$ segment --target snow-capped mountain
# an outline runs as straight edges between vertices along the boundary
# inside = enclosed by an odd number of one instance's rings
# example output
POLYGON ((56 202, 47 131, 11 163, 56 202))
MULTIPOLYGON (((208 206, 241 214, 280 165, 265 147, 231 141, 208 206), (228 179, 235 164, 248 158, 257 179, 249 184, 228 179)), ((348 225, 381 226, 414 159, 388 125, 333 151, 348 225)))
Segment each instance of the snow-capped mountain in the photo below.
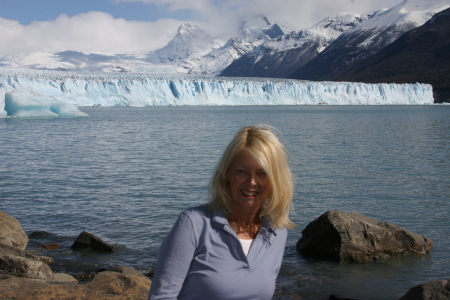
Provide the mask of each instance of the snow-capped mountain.
POLYGON ((200 58, 195 58, 187 60, 182 66, 189 71, 190 74, 218 74, 233 62, 246 54, 251 52, 260 45, 277 37, 284 35, 282 29, 276 24, 271 23, 265 16, 259 15, 242 22, 237 37, 230 38, 222 47, 213 50, 206 55, 200 58))
POLYGON ((450 8, 438 13, 423 25, 407 32, 396 40, 375 54, 363 60, 355 66, 344 73, 339 75, 335 80, 344 81, 374 83, 389 82, 394 83, 414 83, 418 82, 431 84, 433 87, 433 92, 435 103, 450 102, 450 60, 448 59, 450 56, 450 8))
POLYGON ((218 74, 225 68, 235 60, 249 52, 251 52, 255 47, 252 43, 238 38, 230 38, 225 44, 225 45, 217 49, 215 49, 206 55, 200 58, 193 58, 186 61, 181 64, 184 69, 188 71, 189 74, 218 74))
POLYGON ((315 57, 333 41, 344 32, 366 21, 380 12, 370 14, 364 15, 346 13, 342 13, 325 19, 313 26, 309 28, 267 40, 253 51, 234 61, 222 72, 222 76, 270 77, 285 77, 302 66, 315 57))
POLYGON ((422 25, 434 15, 450 6, 450 0, 404 0, 403 2, 383 12, 377 14, 372 18, 344 32, 323 51, 313 59, 288 77, 300 79, 319 80, 328 80, 347 70, 365 58, 370 56, 376 53, 394 41, 402 35, 412 29, 422 25))
POLYGON ((152 63, 157 64, 177 64, 185 61, 189 59, 193 59, 201 57, 207 54, 213 50, 220 47, 220 46, 211 36, 198 26, 185 23, 178 28, 176 36, 163 48, 152 53, 148 54, 147 60, 152 63))
POLYGON ((39 53, 17 54, 0 57, 0 67, 12 69, 30 69, 53 70, 99 72, 116 72, 145 73, 158 75, 163 74, 210 74, 217 75, 232 62, 266 41, 284 34, 281 28, 276 24, 272 23, 264 16, 259 15, 242 22, 237 35, 224 42, 219 38, 212 37, 205 31, 198 26, 185 23, 179 27, 176 35, 165 47, 153 52, 137 54, 89 53, 77 51, 67 51, 55 53, 39 53))
POLYGON ((404 33, 423 24, 436 13, 450 6, 450 0, 406 0, 389 9, 361 15, 344 13, 330 17, 307 29, 288 32, 281 22, 274 22, 263 16, 257 16, 243 21, 236 35, 226 41, 218 37, 213 37, 198 26, 182 23, 177 33, 168 45, 156 51, 137 54, 97 53, 87 53, 76 51, 67 51, 55 53, 40 53, 18 54, 0 57, 0 68, 15 69, 33 69, 117 73, 117 72, 176 75, 181 74, 198 74, 236 76, 277 77, 320 80, 333 78, 338 74, 391 43, 404 33))
POLYGON ((47 70, 73 71, 88 72, 115 72, 130 72, 156 74, 172 74, 176 72, 171 65, 167 65, 161 64, 157 65, 148 63, 145 59, 146 55, 126 54, 115 54, 93 53, 87 53, 79 51, 66 51, 54 53, 38 52, 22 54, 17 54, 0 57, 0 67, 8 69, 24 69, 47 70))

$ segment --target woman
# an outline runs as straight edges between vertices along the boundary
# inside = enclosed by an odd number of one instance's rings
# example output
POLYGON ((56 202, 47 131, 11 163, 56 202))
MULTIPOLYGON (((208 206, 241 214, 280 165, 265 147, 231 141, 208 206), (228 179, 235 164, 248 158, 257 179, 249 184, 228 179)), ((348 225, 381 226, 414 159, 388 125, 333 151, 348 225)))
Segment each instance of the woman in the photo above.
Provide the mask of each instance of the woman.
POLYGON ((285 150, 282 144, 269 128, 264 126, 241 128, 225 151, 217 167, 210 184, 211 201, 206 205, 192 208, 182 212, 171 231, 162 243, 148 299, 271 299, 274 293, 276 279, 282 261, 287 235, 287 229, 295 225, 288 219, 293 195, 293 182, 285 150))

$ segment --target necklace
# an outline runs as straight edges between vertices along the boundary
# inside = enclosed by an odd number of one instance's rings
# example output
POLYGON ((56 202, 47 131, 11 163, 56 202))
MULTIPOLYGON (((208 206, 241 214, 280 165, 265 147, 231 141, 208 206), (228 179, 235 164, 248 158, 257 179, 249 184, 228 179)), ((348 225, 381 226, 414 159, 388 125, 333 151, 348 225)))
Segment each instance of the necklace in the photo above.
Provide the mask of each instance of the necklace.
POLYGON ((248 237, 252 239, 253 239, 257 236, 261 223, 259 219, 258 218, 258 222, 253 221, 253 222, 246 223, 248 222, 239 221, 231 218, 228 220, 231 227, 236 233, 239 236, 248 237))

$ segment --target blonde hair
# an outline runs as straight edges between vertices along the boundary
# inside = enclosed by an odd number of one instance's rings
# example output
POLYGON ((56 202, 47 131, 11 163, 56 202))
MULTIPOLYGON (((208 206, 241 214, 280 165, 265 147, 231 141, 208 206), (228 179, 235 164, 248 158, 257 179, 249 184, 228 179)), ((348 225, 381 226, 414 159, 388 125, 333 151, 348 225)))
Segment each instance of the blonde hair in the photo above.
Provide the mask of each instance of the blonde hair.
POLYGON ((210 183, 210 192, 211 198, 209 205, 212 210, 217 210, 222 209, 227 216, 230 216, 232 209, 232 200, 227 180, 227 174, 231 164, 240 150, 245 149, 250 152, 264 169, 267 174, 272 186, 272 193, 265 202, 260 213, 260 219, 264 216, 270 217, 272 224, 275 228, 291 228, 296 225, 289 220, 289 213, 291 209, 294 190, 294 186, 287 155, 285 148, 268 125, 264 125, 243 127, 239 130, 224 152, 217 166, 210 183))

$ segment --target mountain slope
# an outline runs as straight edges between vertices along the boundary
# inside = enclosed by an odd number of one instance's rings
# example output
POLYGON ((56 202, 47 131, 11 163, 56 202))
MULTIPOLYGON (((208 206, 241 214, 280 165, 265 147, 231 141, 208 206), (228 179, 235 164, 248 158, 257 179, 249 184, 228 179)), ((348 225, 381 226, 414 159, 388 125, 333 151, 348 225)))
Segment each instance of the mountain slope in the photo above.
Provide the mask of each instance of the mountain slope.
POLYGON ((291 78, 313 80, 329 80, 339 75, 358 63, 364 58, 371 56, 388 45, 406 32, 412 29, 422 25, 436 13, 449 7, 450 5, 449 0, 405 0, 399 4, 356 26, 345 32, 341 35, 323 51, 312 60, 296 71, 289 76, 291 78))
POLYGON ((237 36, 229 39, 222 47, 214 49, 212 51, 201 57, 186 60, 186 61, 181 64, 191 74, 218 74, 237 59, 254 50, 258 46, 271 39, 276 38, 284 34, 281 28, 276 24, 270 22, 265 16, 258 15, 242 22, 237 36))
POLYGON ((171 64, 183 62, 187 59, 200 57, 219 47, 218 43, 202 29, 195 25, 184 23, 178 29, 176 36, 163 48, 149 54, 147 60, 150 62, 157 64, 163 63, 164 64, 171 64))
POLYGON ((403 35, 394 42, 376 54, 360 62, 357 66, 332 79, 334 80, 353 81, 371 83, 391 82, 398 83, 413 83, 418 82, 431 84, 435 92, 435 102, 450 102, 450 8, 437 14, 430 20, 423 25, 408 32, 403 35))
POLYGON ((315 57, 342 33, 376 15, 372 14, 362 16, 357 14, 343 13, 325 19, 313 26, 307 29, 294 32, 267 41, 252 51, 231 63, 227 68, 222 71, 221 76, 271 77, 276 77, 281 78, 286 77, 315 57))
POLYGON ((251 51, 266 41, 284 34, 280 26, 269 21, 266 16, 259 15, 243 20, 236 35, 225 42, 210 36, 207 32, 195 25, 183 24, 179 27, 176 35, 166 46, 156 51, 138 54, 90 53, 78 51, 67 51, 55 53, 47 53, 41 52, 9 55, 0 57, 0 67, 10 69, 31 69, 77 71, 94 72, 123 72, 157 74, 205 74, 214 75, 219 73, 236 59, 251 51))
POLYGON ((406 0, 389 9, 363 15, 344 13, 330 17, 307 29, 284 34, 283 30, 290 27, 279 22, 273 23, 266 17, 260 15, 243 21, 237 33, 225 43, 223 38, 210 37, 207 32, 195 25, 183 24, 179 27, 176 36, 163 48, 153 52, 128 54, 100 53, 86 53, 78 51, 67 51, 55 53, 36 53, 18 54, 0 57, 0 67, 8 69, 27 69, 60 70, 90 72, 120 72, 173 75, 186 74, 201 74, 243 77, 272 77, 317 80, 332 80, 355 66, 365 58, 369 57, 390 44, 407 31, 423 24, 437 12, 450 6, 450 0, 406 0))

